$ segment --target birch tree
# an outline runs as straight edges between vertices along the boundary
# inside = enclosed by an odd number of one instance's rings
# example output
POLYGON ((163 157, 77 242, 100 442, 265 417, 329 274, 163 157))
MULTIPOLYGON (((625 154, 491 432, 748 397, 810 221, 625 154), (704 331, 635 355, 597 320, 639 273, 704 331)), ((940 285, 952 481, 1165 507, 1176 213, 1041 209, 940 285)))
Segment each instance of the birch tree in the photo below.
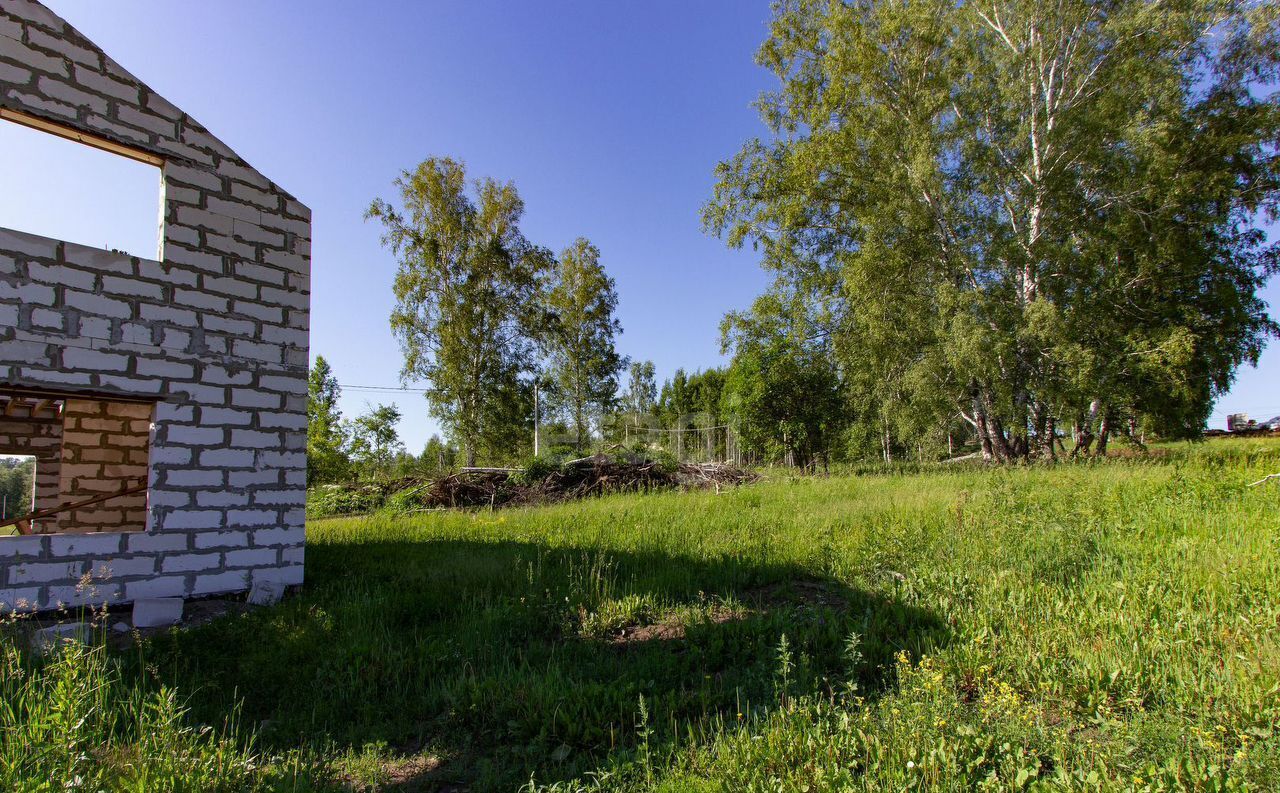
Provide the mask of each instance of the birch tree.
POLYGON ((394 181, 400 197, 399 207, 377 198, 366 211, 366 219, 377 220, 383 227, 382 243, 399 259, 393 286, 396 303, 389 322, 404 354, 401 381, 425 380, 430 385, 427 396, 431 411, 461 446, 467 465, 475 465, 479 451, 501 456, 527 414, 527 387, 521 379, 535 363, 536 343, 544 323, 542 296, 553 259, 549 252, 529 243, 518 228, 525 208, 513 183, 484 178, 469 182, 462 164, 448 158, 429 158, 394 181))
POLYGON ((617 297, 614 281, 605 272, 600 262, 600 251, 586 239, 580 237, 560 255, 553 281, 547 295, 547 307, 551 320, 547 343, 550 356, 550 374, 556 386, 554 393, 575 434, 575 448, 580 450, 590 434, 591 416, 600 416, 614 404, 618 388, 618 376, 627 362, 615 350, 615 338, 622 330, 616 317, 617 297))
POLYGON ((1055 440, 1065 424, 1104 440, 1121 420, 1154 415, 1174 436, 1199 432, 1213 399, 1227 388, 1239 364, 1256 361, 1266 337, 1277 331, 1256 293, 1275 268, 1276 255, 1255 226, 1259 214, 1276 212, 1278 113, 1274 99, 1276 24, 1275 7, 1234 2, 992 2, 791 0, 781 3, 759 59, 783 84, 759 102, 773 139, 753 142, 721 167, 704 222, 732 245, 756 244, 778 279, 774 289, 806 306, 838 361, 863 423, 877 419, 888 434, 901 410, 961 417, 980 439, 985 457, 1005 461, 1055 455, 1055 440))

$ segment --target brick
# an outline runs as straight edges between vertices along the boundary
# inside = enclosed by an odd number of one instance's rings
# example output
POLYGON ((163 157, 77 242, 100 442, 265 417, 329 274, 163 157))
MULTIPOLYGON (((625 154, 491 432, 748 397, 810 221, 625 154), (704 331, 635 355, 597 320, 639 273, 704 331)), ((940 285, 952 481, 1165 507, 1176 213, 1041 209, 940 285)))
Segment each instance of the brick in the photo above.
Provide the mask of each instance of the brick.
POLYGON ((203 491, 196 494, 197 505, 204 507, 245 507, 249 506, 250 497, 248 493, 231 491, 203 491))
POLYGON ((194 250, 177 245, 166 245, 165 252, 166 263, 193 268, 205 272, 220 273, 224 271, 225 265, 223 256, 219 254, 200 250, 194 250))
POLYGON ((277 304, 298 309, 308 308, 309 303, 309 296, 299 291, 292 291, 274 287, 262 286, 259 290, 262 302, 277 304))
POLYGON ((219 469, 179 469, 165 472, 165 481, 167 485, 177 487, 223 487, 226 476, 225 472, 219 469))
POLYGON ((8 536, 0 538, 0 559, 31 558, 38 557, 43 554, 47 546, 48 537, 36 536, 8 536))
POLYGON ((259 529, 253 532, 253 545, 260 546, 301 545, 305 539, 305 531, 300 528, 273 528, 271 529, 259 529))
POLYGON ((129 358, 125 355, 71 347, 63 349, 62 357, 63 365, 69 368, 82 370, 123 372, 128 369, 129 358))
POLYGON ((76 44, 62 36, 56 36, 46 33, 38 28, 29 26, 27 30, 28 41, 32 44, 46 50, 50 50, 77 62, 98 68, 101 64, 98 54, 94 51, 76 44))
POLYGON ((107 132, 112 136, 124 139, 135 144, 149 144, 151 139, 149 135, 137 129, 121 125, 99 115, 88 116, 87 122, 88 126, 96 130, 107 132))
MULTIPOLYGON (((87 534, 82 535, 68 534, 50 536, 50 553, 54 556, 62 556, 85 555, 97 556, 119 553, 122 546, 122 536, 118 534, 87 534)), ((67 471, 67 466, 63 466, 64 476, 67 471)))
POLYGON ((192 450, 174 446, 153 446, 151 450, 151 461, 156 464, 182 465, 190 463, 192 458, 192 450))
POLYGON ((200 406, 200 413, 201 421, 208 424, 245 425, 250 425, 255 413, 249 411, 207 406, 200 406))
POLYGON ((173 122, 162 117, 125 105, 120 105, 117 109, 117 117, 123 122, 155 133, 172 140, 175 135, 176 127, 173 122))
POLYGON ((84 563, 80 561, 62 562, 26 562, 10 567, 8 583, 13 584, 40 583, 57 581, 76 580, 80 578, 84 568, 84 563))
POLYGON ((103 115, 107 112, 107 100, 97 95, 89 93, 60 80, 42 76, 37 81, 37 89, 45 96, 68 103, 75 106, 87 108, 103 115))
POLYGON ((276 433, 239 429, 232 429, 230 445, 237 447, 246 448, 278 448, 282 439, 279 433, 276 433))
MULTIPOLYGON (((228 525, 241 526, 265 526, 278 525, 279 521, 278 511, 272 509, 232 509, 227 512, 228 525)), ((262 532, 255 532, 254 541, 257 545, 263 544, 257 537, 262 532)))
POLYGON ((233 229, 232 233, 234 237, 250 242, 263 244, 278 248, 283 247, 284 243, 284 237, 281 233, 264 229, 260 224, 260 216, 253 223, 237 218, 233 221, 233 229))
POLYGON ((300 564, 295 565, 288 565, 272 569, 260 569, 253 572, 254 581, 273 581, 285 586, 294 586, 301 585, 304 581, 304 567, 300 564))
POLYGON ((30 321, 32 326, 41 328, 61 331, 65 330, 67 316, 61 312, 51 309, 33 308, 30 314, 30 321))
POLYGON ((161 560, 161 572, 166 573, 187 572, 207 570, 219 567, 221 563, 221 553, 190 553, 167 555, 161 560))
POLYGON ((110 340, 112 335, 113 320, 99 317, 81 316, 79 323, 79 335, 83 337, 110 340))
POLYGON ((283 286, 286 282, 286 273, 280 269, 245 261, 235 262, 234 269, 237 276, 279 286, 283 286))
POLYGON ((132 553, 161 553, 187 550, 191 534, 176 532, 147 532, 145 533, 136 533, 128 535, 126 541, 127 550, 132 553))
POLYGON ((64 305, 97 315, 121 319, 131 319, 134 311, 128 302, 94 294, 66 289, 64 293, 64 305))
POLYGON ((227 298, 209 294, 195 290, 181 289, 175 289, 173 297, 174 302, 182 305, 186 305, 205 310, 226 313, 229 303, 227 298))
POLYGON ((52 74, 66 77, 70 73, 67 63, 61 58, 36 52, 20 42, 8 37, 0 36, 0 58, 6 58, 23 63, 32 68, 52 74))
POLYGON ((244 590, 248 583, 247 571, 231 571, 214 575, 207 575, 197 576, 191 591, 191 595, 200 595, 224 592, 231 592, 244 590))
POLYGON ((76 584, 50 585, 45 601, 50 605, 59 605, 65 607, 96 606, 107 605, 120 601, 123 597, 122 587, 118 584, 96 582, 86 586, 76 584))
POLYGON ((8 612, 23 612, 36 610, 40 604, 40 589, 36 586, 26 588, 12 588, 0 589, 0 614, 8 612))
POLYGON ((264 325, 260 338, 265 342, 301 348, 307 348, 309 341, 309 334, 307 330, 301 330, 293 328, 283 327, 277 325, 264 325))
POLYGON ((278 549, 274 548, 256 548, 225 552, 225 566, 230 567, 251 567, 274 566, 277 562, 278 549))
POLYGON ((26 85, 32 81, 34 74, 29 70, 12 64, 0 62, 0 81, 16 85, 26 85))
POLYGON ((180 509, 166 515, 164 519, 164 528, 169 531, 181 529, 210 530, 223 528, 225 520, 224 512, 217 510, 180 509))
POLYGON ((217 169, 220 174, 264 189, 270 189, 270 182, 261 174, 230 159, 224 159, 219 164, 217 169))
POLYGON ((202 279, 201 285, 203 289, 219 293, 245 298, 255 298, 259 288, 256 284, 232 277, 215 277, 206 275, 202 279))
POLYGON ((204 466, 222 467, 226 468, 237 467, 247 468, 253 467, 255 460, 255 455, 252 450, 238 449, 211 449, 200 452, 200 464, 204 466))
POLYGON ((246 300, 234 300, 232 306, 232 312, 253 317, 264 322, 278 324, 283 321, 284 311, 280 308, 246 300))
POLYGON ((115 276, 102 276, 102 286, 104 294, 133 296, 161 300, 164 296, 164 289, 158 284, 115 276))
POLYGON ((177 381, 170 381, 168 390, 172 395, 185 394, 189 399, 202 403, 223 404, 226 400, 226 389, 222 387, 202 384, 177 381))
POLYGON ((223 180, 217 174, 205 169, 191 167, 175 162, 166 162, 163 171, 165 180, 189 185, 216 192, 223 192, 223 180))
POLYGON ((263 484, 276 485, 280 483, 280 475, 278 470, 254 470, 252 471, 231 471, 227 473, 229 487, 240 488, 263 484))
MULTIPOLYGON (((235 220, 246 221, 256 224, 261 222, 261 211, 253 206, 238 202, 225 200, 214 196, 207 196, 206 207, 210 212, 235 220)), ((234 223, 232 231, 234 232, 234 223)))
POLYGON ((260 377, 259 386, 265 389, 292 394, 303 395, 307 393, 307 381, 305 376, 285 376, 264 374, 260 377))
POLYGON ((246 388, 233 388, 232 393, 232 404, 237 406, 275 410, 281 409, 282 401, 280 395, 246 388))
POLYGON ((133 557, 117 557, 93 562, 91 568, 93 577, 103 579, 132 577, 146 575, 151 575, 155 572, 156 562, 155 558, 151 556, 133 557))
MULTIPOLYGON (((140 94, 138 86, 116 80, 91 69, 76 64, 73 71, 75 81, 91 90, 136 104, 139 100, 140 94)), ((93 64, 96 65, 96 57, 93 64)))
POLYGON ((14 285, 4 281, 0 281, 0 301, 8 301, 21 304, 32 305, 53 306, 56 298, 56 292, 53 287, 41 284, 29 283, 14 285))
POLYGON ((263 505, 274 505, 278 506, 285 505, 291 506, 300 505, 305 505, 306 497, 306 492, 296 487, 292 487, 287 489, 262 491, 255 491, 253 498, 254 504, 263 505))
POLYGON ((126 582, 125 587, 126 599, 135 600, 142 598, 161 597, 180 597, 186 594, 186 579, 182 576, 167 576, 132 582, 126 582))
POLYGON ((219 531, 217 532, 200 532, 194 536, 195 548, 200 549, 244 547, 248 545, 248 534, 244 531, 219 531))
POLYGON ((163 627, 176 624, 182 619, 185 604, 181 597, 148 597, 135 599, 131 620, 134 628, 152 628, 163 627))
POLYGON ((94 290, 97 278, 95 273, 60 264, 50 265, 33 262, 28 265, 28 275, 32 280, 50 284, 57 284, 88 291, 94 290))
POLYGON ((153 345, 153 333, 151 325, 133 322, 127 322, 120 325, 122 344, 135 345, 141 347, 148 347, 153 345))
POLYGON ((189 347, 192 337, 190 333, 172 328, 163 328, 161 334, 161 346, 168 349, 179 350, 185 350, 189 347))

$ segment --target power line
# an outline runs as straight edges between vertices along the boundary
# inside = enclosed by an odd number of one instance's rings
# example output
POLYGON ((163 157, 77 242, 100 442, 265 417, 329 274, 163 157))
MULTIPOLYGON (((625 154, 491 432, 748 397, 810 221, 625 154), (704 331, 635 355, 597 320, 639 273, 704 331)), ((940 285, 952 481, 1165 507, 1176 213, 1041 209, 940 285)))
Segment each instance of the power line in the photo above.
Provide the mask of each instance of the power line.
POLYGON ((429 393, 435 389, 388 386, 361 385, 349 384, 344 384, 338 383, 339 387, 344 390, 363 392, 369 392, 392 393, 400 392, 407 393, 429 393))

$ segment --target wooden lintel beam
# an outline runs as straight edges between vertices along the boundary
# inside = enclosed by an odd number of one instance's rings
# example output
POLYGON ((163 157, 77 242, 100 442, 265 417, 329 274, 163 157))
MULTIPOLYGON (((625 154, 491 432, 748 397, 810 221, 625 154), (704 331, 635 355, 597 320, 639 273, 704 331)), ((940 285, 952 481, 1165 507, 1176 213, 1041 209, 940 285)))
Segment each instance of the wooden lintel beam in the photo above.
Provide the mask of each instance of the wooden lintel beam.
POLYGON ((74 129, 65 125, 20 111, 0 107, 0 118, 102 150, 140 162, 162 168, 164 159, 154 154, 140 150, 100 136, 74 129))

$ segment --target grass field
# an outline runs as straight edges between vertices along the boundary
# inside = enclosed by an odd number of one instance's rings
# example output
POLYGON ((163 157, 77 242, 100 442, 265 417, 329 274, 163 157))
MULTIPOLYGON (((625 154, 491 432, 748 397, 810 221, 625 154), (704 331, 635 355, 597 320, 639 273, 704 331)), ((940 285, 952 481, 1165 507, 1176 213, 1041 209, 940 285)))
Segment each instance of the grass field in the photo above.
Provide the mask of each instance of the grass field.
POLYGON ((1172 447, 1151 458, 1007 470, 964 468, 904 474, 791 478, 778 473, 763 483, 728 492, 621 496, 540 509, 314 521, 309 527, 306 588, 280 606, 165 635, 126 652, 76 651, 40 668, 8 643, 0 686, 0 786, 31 791, 79 777, 88 789, 262 789, 797 791, 844 790, 1277 790, 1280 782, 1280 485, 1245 486, 1280 467, 1280 442, 1254 439, 1172 447))

